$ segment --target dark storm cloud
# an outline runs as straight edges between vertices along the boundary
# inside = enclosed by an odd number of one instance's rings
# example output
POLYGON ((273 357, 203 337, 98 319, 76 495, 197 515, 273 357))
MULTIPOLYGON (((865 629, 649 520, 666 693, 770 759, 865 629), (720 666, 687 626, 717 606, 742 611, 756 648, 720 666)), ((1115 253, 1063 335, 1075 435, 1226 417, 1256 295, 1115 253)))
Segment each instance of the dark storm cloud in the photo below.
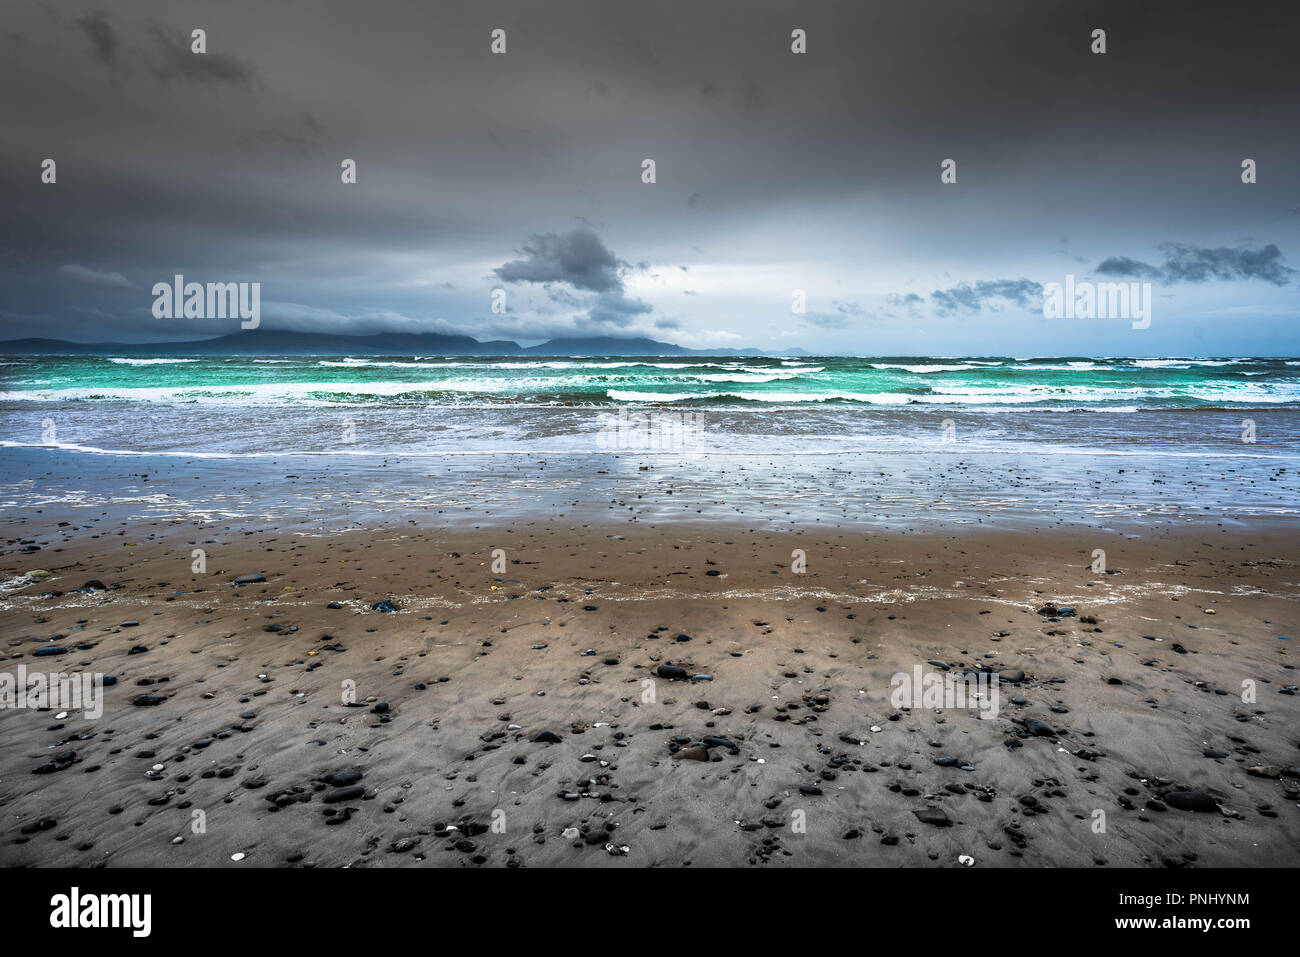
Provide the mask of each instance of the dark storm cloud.
POLYGON ((575 315, 575 326, 581 329, 604 328, 627 328, 639 317, 653 313, 653 307, 642 300, 627 296, 623 276, 632 269, 647 270, 649 263, 640 263, 635 267, 615 256, 591 227, 581 226, 562 234, 552 233, 534 235, 522 247, 525 258, 508 262, 493 270, 493 274, 507 283, 527 283, 542 285, 553 302, 585 312, 575 315))
POLYGON ((1211 281, 1259 280, 1281 287, 1290 282, 1298 271, 1283 264, 1284 257, 1279 247, 1272 243, 1261 247, 1204 248, 1167 241, 1158 247, 1165 256, 1165 261, 1157 267, 1125 256, 1110 257, 1099 264, 1095 271, 1101 275, 1147 279, 1168 284, 1183 283, 1203 283, 1211 281))
POLYGON ((616 258, 592 229, 577 227, 564 234, 551 233, 534 235, 522 248, 525 258, 508 262, 492 271, 505 282, 565 283, 577 289, 600 293, 623 292, 622 271, 629 268, 629 264, 616 258))
POLYGON ((155 76, 165 83, 176 80, 245 86, 251 83, 254 73, 253 69, 231 54, 212 50, 199 56, 191 51, 191 37, 189 32, 180 32, 155 25, 150 31, 153 43, 154 60, 150 68, 155 76))
MULTIPOLYGON (((148 63, 148 68, 160 81, 167 82, 180 79, 203 83, 248 84, 254 76, 252 68, 229 53, 218 51, 197 55, 191 51, 191 32, 167 28, 155 23, 142 37, 137 32, 138 48, 148 63)), ((110 22, 109 15, 102 9, 93 9, 73 21, 89 41, 93 57, 108 68, 117 67, 122 59, 123 45, 118 29, 110 22)))
POLYGON ((90 41, 93 55, 106 66, 113 67, 116 63, 120 42, 105 13, 101 10, 94 10, 75 20, 76 24, 84 33, 90 41))
POLYGON ((939 314, 951 314, 959 311, 980 312, 986 305, 996 310, 1007 302, 1026 308, 1041 306, 1043 290, 1042 284, 1024 278, 1016 280, 981 280, 973 283, 963 282, 944 290, 936 290, 931 293, 930 299, 939 314))

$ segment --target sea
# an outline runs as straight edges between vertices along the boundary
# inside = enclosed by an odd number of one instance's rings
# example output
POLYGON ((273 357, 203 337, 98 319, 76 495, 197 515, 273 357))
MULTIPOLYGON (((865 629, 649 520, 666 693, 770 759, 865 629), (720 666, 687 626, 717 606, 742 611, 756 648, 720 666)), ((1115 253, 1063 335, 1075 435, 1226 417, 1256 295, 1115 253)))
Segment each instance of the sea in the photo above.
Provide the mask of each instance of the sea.
POLYGON ((111 517, 286 522, 324 530, 395 522, 508 521, 530 515, 658 521, 726 519, 792 527, 812 522, 873 527, 1056 520, 1091 523, 1290 517, 1300 514, 1300 358, 910 357, 709 357, 565 358, 313 356, 205 357, 104 356, 0 356, 0 519, 39 509, 62 515, 95 509, 111 517))

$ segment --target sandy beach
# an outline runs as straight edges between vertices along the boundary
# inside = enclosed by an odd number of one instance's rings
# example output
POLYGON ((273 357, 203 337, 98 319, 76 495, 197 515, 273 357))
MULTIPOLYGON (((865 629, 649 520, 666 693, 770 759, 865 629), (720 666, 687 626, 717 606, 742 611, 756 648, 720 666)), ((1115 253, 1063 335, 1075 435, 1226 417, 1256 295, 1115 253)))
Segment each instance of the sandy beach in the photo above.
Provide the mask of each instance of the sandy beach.
POLYGON ((1300 862, 1300 738, 1293 647, 1300 590, 1300 535, 1284 523, 1149 524, 1127 535, 1083 526, 876 533, 845 528, 788 534, 734 524, 573 524, 536 517, 487 528, 395 526, 317 536, 219 523, 97 521, 84 516, 56 524, 48 515, 6 522, 0 568, 0 672, 108 675, 98 719, 65 708, 0 709, 0 864, 90 866, 964 866, 1293 866, 1300 862), (997 707, 987 698, 964 707, 895 707, 893 675, 996 673, 997 707))

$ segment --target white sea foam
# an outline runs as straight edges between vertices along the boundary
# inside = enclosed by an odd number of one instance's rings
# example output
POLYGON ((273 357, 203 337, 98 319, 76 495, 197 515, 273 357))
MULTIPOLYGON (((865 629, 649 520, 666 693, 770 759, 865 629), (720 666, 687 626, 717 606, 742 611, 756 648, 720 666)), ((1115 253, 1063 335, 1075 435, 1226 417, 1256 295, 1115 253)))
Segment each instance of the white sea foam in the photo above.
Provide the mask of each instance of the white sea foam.
POLYGON ((980 368, 972 364, 953 364, 913 365, 882 363, 871 364, 871 368, 879 370, 900 370, 916 374, 924 374, 938 372, 965 371, 980 368))
POLYGON ((1135 359, 1132 363, 1135 367, 1156 369, 1167 368, 1190 368, 1195 366, 1216 367, 1235 365, 1248 360, 1234 359, 1220 359, 1216 360, 1206 359, 1176 358, 1166 359, 1135 359))

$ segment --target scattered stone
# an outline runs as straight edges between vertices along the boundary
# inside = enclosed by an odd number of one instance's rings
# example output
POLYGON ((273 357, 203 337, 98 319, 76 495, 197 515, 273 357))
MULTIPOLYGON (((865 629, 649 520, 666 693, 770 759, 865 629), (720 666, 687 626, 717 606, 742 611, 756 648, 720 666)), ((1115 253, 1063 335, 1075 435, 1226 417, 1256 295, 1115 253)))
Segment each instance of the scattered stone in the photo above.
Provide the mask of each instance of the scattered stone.
POLYGON ((1025 729, 1034 735, 1048 737, 1053 737, 1057 734, 1056 730, 1044 722, 1035 718, 1028 717, 1024 719, 1025 729))
POLYGON ((1172 791, 1164 795, 1164 803, 1180 810, 1206 813, 1219 811, 1218 803, 1209 795, 1200 791, 1172 791))
POLYGON ((334 771, 322 776, 321 780, 328 785, 339 788, 351 785, 358 781, 364 776, 360 770, 350 769, 346 770, 334 771))
POLYGON ((327 793, 322 799, 325 804, 330 804, 359 799, 364 795, 365 791, 363 787, 356 785, 357 786, 344 787, 327 793))
POLYGON ((943 809, 932 807, 928 807, 923 809, 915 809, 913 812, 917 819, 924 823, 930 824, 937 827, 948 827, 952 825, 952 821, 943 809))

